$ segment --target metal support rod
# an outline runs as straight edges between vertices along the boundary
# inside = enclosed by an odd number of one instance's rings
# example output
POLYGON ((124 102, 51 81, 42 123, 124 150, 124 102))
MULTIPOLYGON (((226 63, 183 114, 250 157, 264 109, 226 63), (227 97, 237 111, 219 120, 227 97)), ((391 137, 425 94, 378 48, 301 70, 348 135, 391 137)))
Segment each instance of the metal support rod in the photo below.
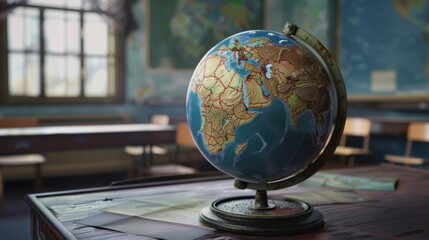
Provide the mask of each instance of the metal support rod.
POLYGON ((268 203, 267 192, 268 191, 262 190, 257 190, 256 192, 254 205, 254 209, 259 210, 271 209, 268 203))

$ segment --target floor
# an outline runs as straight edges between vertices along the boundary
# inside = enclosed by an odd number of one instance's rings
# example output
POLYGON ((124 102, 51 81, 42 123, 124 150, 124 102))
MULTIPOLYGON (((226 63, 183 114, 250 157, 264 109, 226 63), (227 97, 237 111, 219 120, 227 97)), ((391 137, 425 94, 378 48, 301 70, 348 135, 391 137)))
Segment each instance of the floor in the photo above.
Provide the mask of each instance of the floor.
MULTIPOLYGON (((5 197, 2 208, 0 212, 0 239, 5 240, 20 240, 31 239, 29 213, 29 209, 24 199, 26 195, 33 192, 33 183, 30 181, 14 181, 10 182, 5 182, 5 197)), ((108 186, 111 182, 124 179, 126 178, 126 172, 118 172, 120 173, 98 174, 96 177, 92 176, 80 176, 60 178, 50 179, 44 179, 43 183, 44 187, 43 192, 47 192, 67 190, 86 188, 108 186)), ((330 162, 324 166, 325 169, 329 169, 343 167, 347 167, 343 164, 339 164, 338 162, 330 162)))

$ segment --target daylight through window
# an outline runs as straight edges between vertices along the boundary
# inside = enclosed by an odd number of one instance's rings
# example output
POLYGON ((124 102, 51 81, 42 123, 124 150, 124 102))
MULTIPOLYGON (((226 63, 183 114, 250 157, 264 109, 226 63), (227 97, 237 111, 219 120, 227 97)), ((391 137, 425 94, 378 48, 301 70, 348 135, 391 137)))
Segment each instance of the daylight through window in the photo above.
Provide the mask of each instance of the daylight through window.
POLYGON ((9 98, 18 97, 23 98, 42 99, 55 98, 61 102, 61 99, 79 99, 114 98, 118 96, 117 79, 117 54, 116 35, 113 27, 109 25, 105 18, 100 14, 90 10, 90 5, 87 1, 71 0, 56 1, 36 0, 29 0, 26 5, 15 8, 7 17, 7 60, 7 86, 9 98))

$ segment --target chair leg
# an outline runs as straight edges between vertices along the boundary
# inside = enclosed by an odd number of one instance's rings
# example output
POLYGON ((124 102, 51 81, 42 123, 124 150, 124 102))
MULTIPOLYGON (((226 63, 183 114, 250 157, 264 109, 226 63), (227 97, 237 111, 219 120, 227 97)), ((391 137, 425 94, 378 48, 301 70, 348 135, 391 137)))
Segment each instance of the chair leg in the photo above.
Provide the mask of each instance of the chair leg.
POLYGON ((133 156, 130 155, 128 158, 129 158, 129 163, 127 175, 128 178, 133 178, 135 175, 135 171, 137 167, 136 160, 133 156))
POLYGON ((34 188, 36 192, 38 192, 42 190, 43 186, 41 174, 41 165, 43 164, 36 164, 35 169, 35 173, 34 188))
POLYGON ((348 165, 349 167, 353 167, 355 163, 355 160, 356 156, 350 156, 348 160, 348 165))
POLYGON ((4 196, 4 187, 3 176, 2 167, 0 167, 0 212, 1 212, 3 204, 4 196))
POLYGON ((340 155, 339 160, 340 165, 344 165, 347 164, 348 160, 346 156, 341 156, 340 155))
POLYGON ((179 163, 180 147, 181 146, 176 146, 175 149, 174 157, 173 162, 174 164, 178 164, 179 163))
POLYGON ((197 162, 195 161, 193 151, 188 149, 188 153, 187 151, 188 155, 187 153, 188 158, 187 160, 191 168, 192 167, 196 171, 198 172, 197 166, 197 162))
POLYGON ((148 150, 149 148, 149 155, 148 162, 147 164, 149 168, 153 165, 153 160, 154 156, 153 151, 153 145, 149 145, 148 150))
POLYGON ((194 153, 196 156, 194 160, 193 159, 194 163, 195 169, 198 173, 199 172, 201 171, 201 160, 200 153, 198 151, 194 151, 194 153))
POLYGON ((151 157, 151 151, 152 153, 150 145, 148 148, 148 151, 146 151, 146 145, 144 145, 143 148, 143 153, 141 156, 141 166, 142 168, 139 175, 144 175, 142 176, 150 175, 151 157))

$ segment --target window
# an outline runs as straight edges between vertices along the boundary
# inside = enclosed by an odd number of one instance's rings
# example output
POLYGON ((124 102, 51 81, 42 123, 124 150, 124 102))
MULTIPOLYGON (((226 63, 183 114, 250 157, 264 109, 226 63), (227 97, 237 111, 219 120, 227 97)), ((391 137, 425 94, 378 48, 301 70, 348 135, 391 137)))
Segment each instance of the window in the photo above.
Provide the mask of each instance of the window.
POLYGON ((123 72, 123 46, 121 36, 115 32, 114 27, 109 25, 104 17, 98 13, 91 10, 89 1, 75 0, 28 0, 26 5, 16 7, 1 24, 1 34, 2 39, 1 54, 1 68, 0 79, 2 91, 2 101, 6 103, 76 103, 117 102, 123 99, 123 72))

